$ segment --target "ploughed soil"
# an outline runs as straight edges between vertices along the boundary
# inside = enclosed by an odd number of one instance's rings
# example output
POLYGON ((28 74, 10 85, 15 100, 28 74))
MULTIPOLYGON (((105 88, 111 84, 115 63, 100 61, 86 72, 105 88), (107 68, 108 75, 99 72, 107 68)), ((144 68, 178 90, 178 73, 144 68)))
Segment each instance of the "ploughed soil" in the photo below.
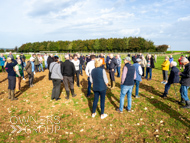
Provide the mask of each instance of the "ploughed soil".
MULTIPOLYGON (((87 77, 83 69, 83 76, 80 76, 80 87, 76 87, 76 79, 75 82, 75 92, 78 96, 74 97, 70 96, 69 100, 65 100, 66 94, 63 82, 61 86, 61 93, 59 101, 51 100, 52 88, 53 86, 52 81, 48 80, 48 75, 49 71, 41 72, 36 73, 34 81, 35 87, 29 88, 27 75, 25 72, 26 80, 21 82, 22 89, 14 95, 19 99, 15 101, 9 100, 7 91, 8 85, 7 73, 0 73, 0 142, 189 142, 190 132, 190 120, 189 109, 181 109, 176 101, 180 100, 180 95, 179 91, 180 85, 172 85, 167 100, 160 97, 164 90, 164 85, 160 83, 162 80, 162 71, 154 68, 153 73, 153 78, 149 81, 143 79, 140 85, 139 94, 140 98, 135 98, 135 89, 133 89, 132 106, 131 112, 127 112, 124 108, 123 115, 114 110, 119 107, 120 97, 120 84, 121 78, 116 77, 117 73, 115 74, 116 82, 116 88, 112 89, 108 88, 107 91, 105 105, 105 112, 109 116, 102 120, 100 117, 100 101, 98 104, 96 117, 92 119, 91 114, 93 102, 93 90, 90 98, 86 98, 87 88, 87 77)), ((125 101, 125 106, 127 106, 127 95, 125 101)), ((107 70, 107 75, 109 80, 109 75, 107 70)))

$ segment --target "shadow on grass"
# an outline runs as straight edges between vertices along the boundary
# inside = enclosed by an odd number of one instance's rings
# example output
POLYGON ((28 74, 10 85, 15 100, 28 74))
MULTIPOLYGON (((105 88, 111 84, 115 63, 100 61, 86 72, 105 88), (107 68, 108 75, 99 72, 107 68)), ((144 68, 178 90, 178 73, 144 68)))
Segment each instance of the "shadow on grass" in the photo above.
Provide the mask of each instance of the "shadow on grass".
POLYGON ((118 102, 118 105, 119 105, 120 101, 112 92, 112 89, 108 88, 106 94, 107 94, 107 97, 109 99, 110 103, 115 107, 116 110, 118 107, 117 104, 115 103, 115 101, 118 102), (114 101, 114 100, 116 100, 114 101), (114 100, 113 99, 114 99, 114 100))
POLYGON ((6 78, 1 81, 0 82, 1 83, 7 80, 9 78, 6 78))
POLYGON ((166 104, 154 98, 155 99, 151 99, 151 98, 144 95, 145 94, 140 93, 140 96, 145 97, 147 101, 157 108, 166 113, 169 115, 170 115, 170 117, 175 119, 182 123, 184 125, 188 127, 189 129, 190 127, 190 120, 189 120, 181 114, 176 111, 166 104))
MULTIPOLYGON (((21 88, 20 92, 15 96, 18 97, 22 94, 22 93, 26 91, 30 88, 29 83, 29 82, 28 80, 25 86, 21 88)), ((37 78, 34 78, 34 82, 33 83, 35 84, 44 79, 46 75, 44 75, 37 78)))
MULTIPOLYGON (((82 86, 82 92, 83 92, 87 100, 88 100, 88 104, 90 112, 92 113, 93 102, 94 98, 90 95, 90 97, 88 97, 86 96, 87 94, 87 90, 86 90, 88 87, 88 80, 85 80, 84 77, 80 83, 82 86)), ((97 110, 100 116, 101 112, 100 109, 97 105, 97 110)))

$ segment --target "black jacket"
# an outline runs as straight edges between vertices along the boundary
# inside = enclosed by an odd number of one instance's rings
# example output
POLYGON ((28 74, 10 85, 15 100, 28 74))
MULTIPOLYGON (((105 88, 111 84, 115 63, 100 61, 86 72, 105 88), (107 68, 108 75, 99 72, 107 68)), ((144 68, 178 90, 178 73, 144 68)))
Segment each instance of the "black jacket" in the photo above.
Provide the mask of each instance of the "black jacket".
POLYGON ((66 61, 62 63, 61 66, 61 72, 63 76, 73 77, 75 73, 75 68, 73 63, 68 60, 64 60, 66 61))
POLYGON ((188 58, 189 62, 190 60, 190 55, 188 58))
POLYGON ((55 61, 53 59, 50 55, 47 60, 48 68, 49 69, 50 64, 55 61))
MULTIPOLYGON (((150 61, 150 68, 155 68, 154 61, 154 60, 151 56, 150 61)), ((148 64, 148 60, 147 58, 147 62, 148 64)))
POLYGON ((116 68, 118 64, 117 65, 117 60, 114 58, 113 58, 109 60, 111 60, 111 61, 109 65, 109 70, 116 69, 116 68))
POLYGON ((185 67, 184 71, 180 74, 181 78, 180 84, 184 86, 190 86, 190 63, 189 63, 185 65, 185 67))
POLYGON ((179 69, 176 67, 172 67, 171 71, 169 76, 168 83, 172 84, 175 83, 179 83, 179 77, 178 72, 179 74, 179 69))
POLYGON ((80 65, 83 65, 84 63, 85 62, 83 57, 81 56, 80 55, 79 62, 80 60, 80 65))

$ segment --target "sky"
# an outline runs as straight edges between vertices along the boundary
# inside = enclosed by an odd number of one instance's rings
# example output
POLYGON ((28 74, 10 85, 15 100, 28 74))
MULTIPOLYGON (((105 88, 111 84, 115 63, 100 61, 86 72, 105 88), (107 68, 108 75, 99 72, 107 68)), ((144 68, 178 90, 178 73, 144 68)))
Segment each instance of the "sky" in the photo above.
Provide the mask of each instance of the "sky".
POLYGON ((190 51, 190 0, 0 0, 0 48, 14 48, 15 46, 19 47, 23 44, 30 42, 69 40, 69 41, 81 39, 81 40, 103 38, 120 38, 132 36, 133 37, 141 37, 153 41, 155 45, 160 45, 165 44, 170 45, 169 52, 170 50, 181 51, 190 51))

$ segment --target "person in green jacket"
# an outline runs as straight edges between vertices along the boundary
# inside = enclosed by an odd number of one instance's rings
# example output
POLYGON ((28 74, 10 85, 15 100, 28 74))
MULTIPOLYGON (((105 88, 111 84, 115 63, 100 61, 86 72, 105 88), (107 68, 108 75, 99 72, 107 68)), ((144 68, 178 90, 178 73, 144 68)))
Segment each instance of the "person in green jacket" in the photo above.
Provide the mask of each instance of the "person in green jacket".
POLYGON ((39 66, 39 61, 37 56, 36 55, 35 53, 34 55, 34 62, 35 68, 35 72, 38 72, 39 66))
POLYGON ((18 61, 17 59, 18 64, 15 66, 16 76, 16 91, 19 91, 21 88, 21 77, 23 76, 23 72, 20 58, 18 61))

